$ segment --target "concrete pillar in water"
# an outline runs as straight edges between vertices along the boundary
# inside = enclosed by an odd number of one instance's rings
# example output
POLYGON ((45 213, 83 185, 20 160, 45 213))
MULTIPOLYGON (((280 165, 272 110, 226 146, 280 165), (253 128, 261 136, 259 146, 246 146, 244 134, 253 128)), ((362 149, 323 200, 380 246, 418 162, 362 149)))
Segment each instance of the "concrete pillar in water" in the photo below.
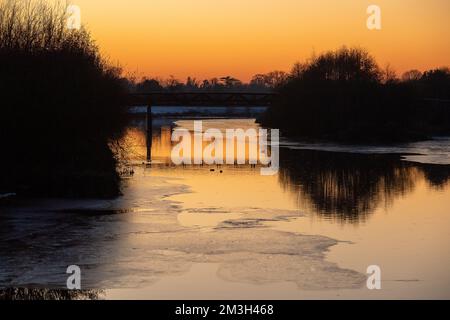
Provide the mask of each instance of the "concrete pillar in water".
POLYGON ((151 161, 152 138, 152 108, 150 100, 149 103, 147 107, 146 117, 146 121, 147 131, 146 138, 147 156, 147 163, 150 163, 151 161))

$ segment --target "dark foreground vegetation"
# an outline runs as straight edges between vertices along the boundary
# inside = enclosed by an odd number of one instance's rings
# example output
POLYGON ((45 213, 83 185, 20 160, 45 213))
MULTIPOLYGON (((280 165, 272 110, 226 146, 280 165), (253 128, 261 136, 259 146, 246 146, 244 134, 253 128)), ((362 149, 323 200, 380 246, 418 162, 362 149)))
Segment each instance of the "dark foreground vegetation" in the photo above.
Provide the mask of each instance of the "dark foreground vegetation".
POLYGON ((116 169, 116 158, 108 145, 120 137, 125 119, 123 106, 126 93, 119 76, 120 70, 109 66, 102 57, 86 30, 69 30, 66 26, 65 6, 61 4, 51 5, 44 1, 0 0, 0 139, 1 145, 0 168, 0 193, 9 192, 28 195, 65 196, 93 196, 110 197, 119 194, 119 179, 116 169))
POLYGON ((64 301, 71 300, 98 300, 102 296, 103 292, 99 290, 68 290, 56 289, 34 288, 8 288, 6 289, 0 289, 0 301, 31 301, 54 300, 60 300, 64 301))
POLYGON ((388 66, 384 72, 366 51, 356 48, 349 49, 345 47, 333 52, 328 52, 312 58, 304 64, 297 64, 288 78, 278 88, 280 95, 276 102, 268 111, 262 120, 264 125, 280 128, 284 134, 304 139, 327 140, 342 142, 381 143, 390 143, 425 139, 435 135, 450 135, 450 69, 443 68, 422 73, 416 70, 405 73, 400 80, 388 66))

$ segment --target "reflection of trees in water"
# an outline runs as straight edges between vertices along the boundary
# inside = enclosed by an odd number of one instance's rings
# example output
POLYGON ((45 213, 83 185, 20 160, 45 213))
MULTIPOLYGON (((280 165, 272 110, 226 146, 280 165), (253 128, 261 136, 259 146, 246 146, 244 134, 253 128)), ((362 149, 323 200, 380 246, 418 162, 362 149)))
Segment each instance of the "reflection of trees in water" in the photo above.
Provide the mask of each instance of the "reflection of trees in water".
POLYGON ((283 187, 293 193, 297 198, 299 205, 304 205, 302 202, 312 206, 313 211, 320 215, 329 216, 338 220, 356 222, 365 220, 369 214, 381 205, 389 206, 396 198, 412 191, 418 178, 423 174, 431 186, 442 186, 448 181, 450 174, 448 167, 444 166, 432 166, 423 165, 419 166, 408 162, 400 161, 399 156, 375 155, 367 155, 301 150, 292 150, 282 149, 280 156, 280 182, 283 187))
POLYGON ((100 290, 69 290, 55 289, 33 288, 9 288, 5 289, 0 289, 0 300, 97 300, 104 293, 100 290))
POLYGON ((450 165, 434 165, 420 164, 416 164, 422 171, 426 179, 430 186, 436 189, 441 189, 445 188, 448 184, 450 180, 450 165))

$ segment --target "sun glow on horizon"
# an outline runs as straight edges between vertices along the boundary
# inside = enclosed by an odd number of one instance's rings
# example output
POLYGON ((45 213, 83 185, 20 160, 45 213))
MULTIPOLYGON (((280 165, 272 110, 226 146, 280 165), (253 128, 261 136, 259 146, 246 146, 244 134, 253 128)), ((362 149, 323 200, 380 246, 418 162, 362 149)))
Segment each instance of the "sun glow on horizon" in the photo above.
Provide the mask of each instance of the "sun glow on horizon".
POLYGON ((91 0, 73 0, 81 9, 82 21, 91 32, 104 54, 124 67, 125 71, 137 76, 166 77, 172 75, 181 80, 191 76, 202 79, 229 75, 247 81, 255 74, 278 70, 289 71, 295 62, 304 60, 314 53, 335 49, 343 45, 364 47, 374 56, 382 67, 389 63, 399 73, 412 69, 426 70, 450 64, 450 0, 400 0, 396 1, 380 0, 371 1, 361 0, 347 0, 343 1, 327 0, 306 1, 284 0, 189 0, 133 0, 129 1, 91 0), (378 31, 369 31, 366 26, 367 15, 366 10, 370 4, 380 5, 382 12, 382 29, 378 31))

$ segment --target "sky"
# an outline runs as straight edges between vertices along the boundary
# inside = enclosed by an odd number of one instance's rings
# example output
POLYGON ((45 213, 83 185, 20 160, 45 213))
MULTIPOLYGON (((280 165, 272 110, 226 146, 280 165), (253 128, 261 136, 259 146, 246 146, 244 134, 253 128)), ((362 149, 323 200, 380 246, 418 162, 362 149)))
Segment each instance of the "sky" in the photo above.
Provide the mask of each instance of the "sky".
POLYGON ((80 7, 82 23, 87 26, 103 53, 115 64, 121 65, 127 74, 139 77, 145 76, 166 78, 172 76, 182 80, 189 76, 201 79, 231 75, 246 82, 255 74, 278 70, 289 71, 295 62, 303 61, 315 53, 336 49, 344 45, 365 47, 377 60, 382 67, 390 64, 399 74, 410 69, 424 70, 444 66, 450 66, 450 0, 220 0, 70 0, 80 7), (365 26, 369 16, 366 11, 371 3, 381 7, 381 30, 370 30, 365 26))

